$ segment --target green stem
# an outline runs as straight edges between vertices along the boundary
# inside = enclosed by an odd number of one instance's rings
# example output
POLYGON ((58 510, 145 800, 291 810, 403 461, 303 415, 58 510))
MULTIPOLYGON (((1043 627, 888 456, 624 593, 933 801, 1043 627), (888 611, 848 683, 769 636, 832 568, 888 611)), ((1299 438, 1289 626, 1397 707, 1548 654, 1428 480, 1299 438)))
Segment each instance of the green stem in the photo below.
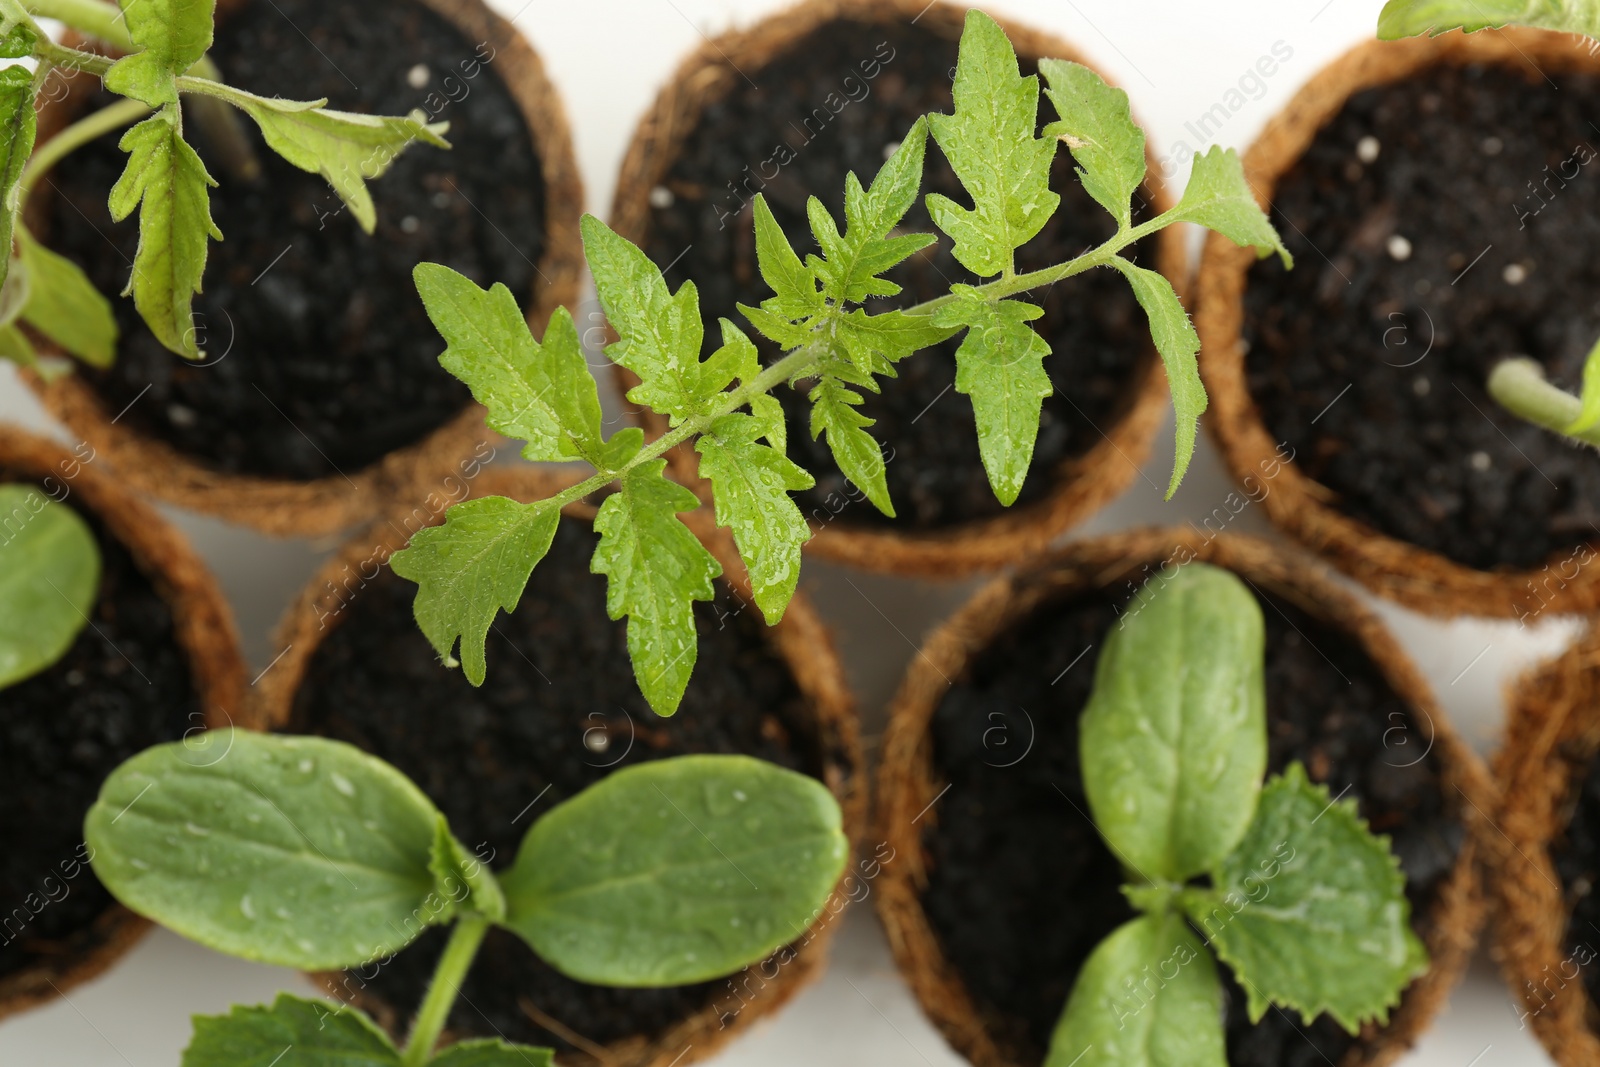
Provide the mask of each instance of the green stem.
POLYGON ((81 71, 102 76, 109 70, 115 61, 108 57, 64 46, 42 37, 34 46, 34 54, 38 58, 71 71, 81 71))
POLYGON ((21 182, 21 195, 24 200, 38 180, 66 155, 101 136, 125 126, 146 114, 152 109, 137 100, 125 99, 110 105, 75 122, 38 146, 26 166, 21 182))
POLYGON ((1488 392, 1502 407, 1524 420, 1579 442, 1600 448, 1600 426, 1571 434, 1567 429, 1579 416, 1582 410, 1582 401, 1548 382, 1540 364, 1531 359, 1517 358, 1503 361, 1493 368, 1487 383, 1488 392))
MULTIPOLYGON (((648 444, 628 462, 613 470, 603 470, 555 495, 537 502, 541 506, 561 507, 573 503, 619 479, 635 467, 658 458, 679 445, 706 431, 715 419, 735 411, 784 382, 802 379, 821 357, 813 342, 790 351, 740 388, 720 395, 722 400, 710 412, 690 418, 648 444)), ((1122 230, 1102 245, 1068 262, 1028 273, 1004 278, 973 287, 980 295, 997 300, 1051 284, 1109 262, 1122 248, 1176 221, 1172 210, 1135 227, 1122 230)), ((955 299, 950 294, 902 310, 909 315, 930 315, 955 299)), ((824 329, 831 321, 832 315, 815 329, 824 329)))
POLYGON ((94 37, 119 48, 130 51, 135 48, 121 11, 117 6, 97 0, 25 0, 25 7, 33 15, 57 20, 86 35, 94 37))
POLYGON ((461 986, 490 924, 488 919, 472 913, 456 923, 446 947, 437 965, 427 993, 419 1010, 401 1060, 402 1067, 421 1067, 428 1061, 441 1033, 461 986))

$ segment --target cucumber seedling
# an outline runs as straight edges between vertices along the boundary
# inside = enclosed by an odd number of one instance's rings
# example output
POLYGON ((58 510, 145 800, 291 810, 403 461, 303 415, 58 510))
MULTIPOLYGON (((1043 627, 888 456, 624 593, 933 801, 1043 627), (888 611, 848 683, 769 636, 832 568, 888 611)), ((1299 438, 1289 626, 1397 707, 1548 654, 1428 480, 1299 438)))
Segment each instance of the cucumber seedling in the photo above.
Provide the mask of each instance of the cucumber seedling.
POLYGON ((1206 564, 1190 564, 1148 580, 1104 644, 1079 728, 1082 775, 1094 822, 1130 880, 1122 891, 1140 915, 1109 934, 1086 959, 1052 1038, 1046 1067, 1226 1067, 1222 992, 1214 957, 1229 965, 1246 994, 1249 1019, 1257 1022, 1270 1006, 1296 1011, 1308 1022, 1325 1012, 1353 1034, 1369 1019, 1384 1020, 1407 984, 1428 967, 1427 951, 1410 927, 1404 877, 1385 837, 1371 835, 1352 800, 1335 801, 1296 764, 1262 784, 1268 752, 1262 615, 1255 598, 1235 575, 1206 564))
POLYGON ((383 964, 427 929, 444 923, 452 930, 403 1048, 356 1008, 282 993, 270 1007, 236 1007, 224 1015, 198 1018, 182 1067, 226 1067, 283 1062, 371 1067, 549 1067, 552 1051, 493 1040, 468 1040, 434 1051, 476 952, 491 925, 513 931, 554 968, 579 981, 632 988, 686 984, 731 974, 801 936, 829 897, 849 852, 838 806, 827 789, 810 777, 744 756, 681 756, 619 770, 544 813, 527 832, 511 867, 497 875, 453 835, 442 812, 398 769, 343 742, 224 729, 149 748, 110 774, 85 821, 85 837, 99 881, 125 906, 199 943, 241 958, 316 972, 383 964))
POLYGON ((665 477, 667 451, 692 442, 711 486, 717 523, 729 528, 750 577, 754 601, 769 624, 779 621, 798 581, 801 549, 812 532, 790 493, 810 487, 814 478, 786 457, 786 421, 773 389, 808 383, 813 437, 825 436, 840 470, 885 514, 893 516, 881 447, 858 405, 912 353, 963 332, 954 388, 972 399, 983 466, 1000 502, 1016 501, 1032 458, 1043 400, 1053 389, 1043 364, 1051 349, 1030 325, 1043 311, 1018 297, 1099 266, 1117 270, 1131 282, 1167 371, 1178 422, 1171 496, 1189 463, 1205 394, 1197 370, 1198 337, 1169 281, 1119 252, 1176 222, 1199 223, 1265 255, 1290 256, 1254 199, 1234 152, 1217 148, 1197 157, 1184 195, 1174 208, 1135 226, 1131 200, 1146 175, 1145 133, 1131 120, 1127 97, 1082 65, 1048 58, 1038 64, 1058 119, 1039 129, 1039 79, 1021 76, 1015 52, 998 23, 974 10, 967 15, 954 80, 954 113, 919 117, 867 187, 853 173, 845 180, 844 227, 813 195, 807 217, 819 251, 800 258, 759 194, 752 200, 758 266, 773 295, 740 314, 786 353, 766 367, 740 326, 720 319, 721 346, 702 362, 703 324, 692 280, 673 293, 646 254, 591 215, 581 221, 585 255, 616 340, 605 354, 640 379, 627 398, 666 417, 671 429, 648 444, 637 427, 602 436, 599 398, 568 312, 557 309, 541 341, 535 341, 505 285, 485 290, 443 265, 421 264, 414 276, 430 317, 448 343, 440 361, 487 407, 490 427, 522 441, 528 460, 588 462, 596 473, 550 498, 525 503, 493 496, 453 506, 444 525, 422 530, 392 560, 394 572, 419 584, 414 611, 420 627, 446 662, 460 661, 473 685, 485 680, 485 636, 498 611, 512 609, 552 540, 562 506, 616 483, 593 522, 600 534, 591 569, 608 577, 608 614, 628 618, 627 642, 639 687, 657 714, 670 715, 679 705, 697 658, 692 602, 711 599, 721 567, 677 516, 700 506, 695 494, 665 477), (926 199, 933 220, 977 284, 953 284, 948 294, 914 306, 868 315, 862 302, 901 292, 883 273, 938 240, 935 234, 901 232, 899 224, 918 196, 928 135, 932 134, 972 200, 970 208, 935 193, 926 199), (1015 270, 1015 251, 1039 233, 1060 203, 1048 183, 1052 160, 1063 143, 1073 153, 1084 188, 1117 222, 1113 237, 1070 261, 1023 274, 1015 270))
POLYGON ((110 214, 116 222, 139 212, 139 239, 126 291, 153 334, 165 347, 193 361, 202 358, 192 314, 192 297, 201 290, 209 240, 224 237, 210 217, 209 189, 217 184, 185 137, 183 100, 225 134, 237 151, 249 152, 227 104, 255 120, 268 147, 298 168, 323 175, 367 233, 375 228, 375 207, 365 183, 382 175, 398 154, 416 140, 447 148, 445 123, 428 124, 414 117, 383 117, 329 110, 326 100, 300 102, 259 96, 225 84, 206 54, 212 43, 215 0, 121 0, 121 9, 101 0, 0 0, 0 58, 35 60, 33 71, 17 63, 0 69, 0 247, 0 356, 31 367, 38 354, 23 324, 90 365, 106 367, 114 360, 117 330, 110 304, 73 262, 45 248, 25 229, 20 214, 29 192, 68 152, 134 122, 118 144, 129 156, 126 169, 109 193, 110 214), (100 75, 105 89, 124 98, 69 125, 36 149, 37 106, 54 92, 53 79, 77 71, 100 75), (40 28, 35 17, 55 18, 81 34, 128 53, 117 59, 56 43, 40 28))
POLYGON ((21 484, 0 484, 0 691, 50 668, 64 656, 93 613, 100 582, 101 558, 95 537, 85 521, 71 508, 48 497, 39 487, 21 484))

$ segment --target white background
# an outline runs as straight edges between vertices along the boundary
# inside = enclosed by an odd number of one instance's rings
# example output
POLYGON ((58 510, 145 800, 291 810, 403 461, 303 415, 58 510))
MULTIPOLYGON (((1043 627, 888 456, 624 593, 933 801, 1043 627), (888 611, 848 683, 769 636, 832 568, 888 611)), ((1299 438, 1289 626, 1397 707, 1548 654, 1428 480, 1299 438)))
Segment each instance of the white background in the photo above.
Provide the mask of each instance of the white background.
MULTIPOLYGON (((986 9, 1065 36, 1127 92, 1160 157, 1181 140, 1201 149, 1184 125, 1199 118, 1280 40, 1294 55, 1215 136, 1218 143, 1243 147, 1316 69, 1373 33, 1380 0, 1233 0, 1210 4, 1164 0, 991 0, 986 9)), ((544 59, 572 120, 589 209, 604 216, 632 127, 680 60, 706 36, 784 7, 782 0, 489 0, 515 21, 544 59)), ((162 931, 149 937, 108 975, 71 993, 69 999, 0 1024, 0 1064, 49 1067, 174 1067, 189 1034, 189 1014, 268 1000, 277 989, 306 989, 294 973, 226 959, 162 931)), ((953 1067, 962 1063, 926 1021, 897 974, 871 908, 857 907, 848 915, 825 977, 781 1013, 712 1061, 720 1066, 837 1064, 843 1067, 953 1067)), ((809 563, 803 583, 833 626, 862 706, 869 742, 880 734, 883 708, 916 643, 974 588, 974 583, 942 586, 871 577, 809 563)), ((1562 648, 1576 626, 1558 618, 1526 632, 1509 623, 1436 622, 1381 604, 1380 609, 1436 688, 1458 727, 1485 754, 1497 744, 1503 713, 1503 689, 1520 669, 1562 648)), ((277 542, 213 521, 169 512, 195 541, 219 576, 237 614, 248 655, 258 671, 276 655, 267 637, 279 613, 335 543, 277 542)), ((1529 1031, 1520 1028, 1506 989, 1482 956, 1433 1029, 1405 1062, 1410 1067, 1509 1067, 1550 1062, 1529 1031)), ((1083 528, 1084 534, 1203 518, 1230 489, 1213 448, 1203 439, 1193 470, 1173 503, 1160 500, 1171 458, 1168 426, 1142 479, 1083 528)), ((0 417, 66 437, 39 410, 0 361, 0 417)), ((1269 533, 1258 509, 1245 509, 1231 528, 1242 532, 1269 533)))

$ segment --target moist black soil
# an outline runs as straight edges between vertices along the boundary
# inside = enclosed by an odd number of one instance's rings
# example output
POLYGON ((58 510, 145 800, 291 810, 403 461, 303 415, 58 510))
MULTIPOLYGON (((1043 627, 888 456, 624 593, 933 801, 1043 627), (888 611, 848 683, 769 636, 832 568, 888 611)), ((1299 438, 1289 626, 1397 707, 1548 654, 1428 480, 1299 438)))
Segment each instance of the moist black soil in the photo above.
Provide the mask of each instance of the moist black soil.
MULTIPOLYGON (((587 570, 597 537, 581 523, 563 522, 548 557, 538 566, 515 614, 498 619, 488 639, 488 679, 480 689, 442 665, 411 619, 415 587, 384 569, 376 580, 359 586, 313 658, 295 704, 295 729, 345 740, 388 760, 414 779, 444 811, 458 837, 502 870, 511 865, 523 835, 539 816, 616 768, 687 753, 744 753, 817 775, 821 769, 817 738, 787 667, 765 643, 757 615, 726 594, 695 608, 700 640, 698 664, 679 712, 666 720, 652 714, 633 681, 622 623, 606 618, 603 583, 587 570)), ((571 1049, 570 1032, 598 1045, 637 1035, 652 1036, 714 1001, 733 1001, 725 980, 661 989, 611 989, 573 981, 542 962, 515 934, 491 931, 449 1021, 455 1033, 571 1049), (552 1032, 536 1021, 536 1013, 556 1019, 567 1032, 552 1032)), ((347 985, 395 1007, 402 1030, 421 1001, 446 936, 434 930, 365 981, 353 972, 347 985)))
POLYGON ((123 761, 153 744, 174 740, 203 724, 201 703, 194 692, 189 663, 175 637, 171 612, 129 554, 92 516, 85 514, 102 552, 102 579, 92 618, 60 661, 40 674, 0 690, 0 837, 7 845, 0 853, 0 976, 87 953, 104 940, 95 921, 115 903, 87 865, 82 823, 106 776, 123 761))
POLYGON ((1338 509, 1392 536, 1475 568, 1533 567, 1597 536, 1600 519, 1600 467, 1592 454, 1507 414, 1485 392, 1487 372, 1505 356, 1530 355, 1564 388, 1578 389, 1584 357, 1600 335, 1600 261, 1590 253, 1600 239, 1600 136, 1590 122, 1600 101, 1600 82, 1591 76, 1467 67, 1435 70, 1353 96, 1278 185, 1272 218, 1298 262, 1293 272, 1266 260, 1252 268, 1245 300, 1248 383, 1269 432, 1292 447, 1305 472, 1336 493, 1338 509))
MULTIPOLYGON (((916 26, 865 24, 847 20, 828 24, 793 44, 783 56, 736 84, 728 97, 707 107, 662 184, 673 203, 654 209, 646 249, 674 287, 693 278, 708 322, 724 317, 747 326, 734 304, 756 304, 771 294, 756 269, 751 200, 760 191, 799 254, 817 251, 804 214, 807 196, 815 195, 842 220, 845 175, 853 170, 866 184, 917 118, 931 111, 949 113, 956 44, 916 26)), ((954 390, 956 338, 901 362, 898 375, 861 406, 886 453, 888 485, 899 519, 883 517, 841 474, 825 441, 812 440, 804 391, 779 390, 790 427, 790 456, 817 478, 814 489, 797 495, 813 521, 910 529, 948 526, 1001 513, 982 467, 971 402, 954 390)), ((1046 312, 1034 325, 1054 353, 1045 363, 1057 391, 1045 400, 1033 464, 1018 502, 1037 500, 1049 492, 1060 465, 1095 446, 1130 403, 1129 391, 1149 346, 1146 321, 1126 283, 1110 271, 1094 271, 1029 297, 1046 312)), ((1019 271, 1068 260, 1114 234, 1114 222, 1083 190, 1063 149, 1052 170, 1051 186, 1063 196, 1061 206, 1040 235, 1017 254, 1019 271)), ((977 282, 950 254, 951 241, 941 241, 887 274, 905 289, 900 295, 868 304, 873 313, 945 295, 953 282, 977 282)), ((971 204, 947 162, 930 137, 923 188, 971 204)), ((920 196, 901 230, 936 233, 920 196)), ((776 359, 777 347, 760 338, 764 359, 776 359)), ((721 340, 715 328, 707 330, 707 352, 721 340)), ((1153 245, 1140 260, 1149 267, 1153 245)))
MULTIPOLYGON (((410 271, 421 260, 445 263, 484 285, 500 280, 526 304, 545 243, 543 175, 530 136, 492 61, 493 46, 469 40, 415 0, 324 2, 320 0, 255 0, 221 22, 213 55, 229 82, 259 94, 305 100, 326 97, 340 110, 397 115, 419 108, 450 124, 451 151, 413 144, 371 188, 377 210, 377 230, 368 237, 322 178, 295 168, 267 149, 252 121, 241 119, 263 168, 259 179, 247 182, 231 172, 191 112, 185 130, 220 187, 212 192, 212 214, 226 239, 211 243, 204 290, 194 303, 207 363, 199 367, 164 349, 138 318, 131 299, 113 299, 122 335, 116 366, 104 373, 84 372, 110 412, 126 410, 122 421, 222 471, 303 480, 357 471, 395 449, 416 443, 471 401, 467 389, 437 365, 443 344, 416 294, 410 271)), ((119 294, 127 281, 138 235, 134 218, 113 226, 105 202, 127 159, 110 134, 65 160, 52 177, 51 244, 84 266, 101 292, 119 294)))
POLYGON ((1551 849, 1552 860, 1564 888, 1570 915, 1564 940, 1571 959, 1563 964, 1560 973, 1545 981, 1545 991, 1539 995, 1548 1000, 1559 992, 1574 965, 1581 967, 1583 983, 1592 1004, 1600 1002, 1600 977, 1596 976, 1594 962, 1600 949, 1600 900, 1594 892, 1600 882, 1600 759, 1592 758, 1580 782, 1570 821, 1551 849))
MULTIPOLYGON (((922 903, 943 947, 1003 1051, 1018 1065, 1040 1064, 1082 963, 1101 939, 1134 914, 1118 890, 1124 874, 1090 821, 1079 765, 1077 719, 1089 695, 1100 646, 1132 590, 1087 594, 1046 606, 998 640, 952 688, 931 721, 936 775, 951 783, 923 837, 931 868, 922 903)), ((1313 779, 1354 798, 1375 832, 1388 834, 1405 871, 1414 920, 1426 910, 1461 846, 1462 830, 1444 810, 1437 756, 1421 757, 1433 735, 1430 723, 1417 723, 1355 641, 1279 598, 1264 603, 1270 771, 1277 772, 1300 759, 1313 779)), ((1309 1025, 1274 1009, 1253 1026, 1245 1015, 1245 996, 1221 964, 1227 990, 1228 1061, 1236 1067, 1322 1067, 1338 1061, 1355 1040, 1326 1016, 1309 1025)))

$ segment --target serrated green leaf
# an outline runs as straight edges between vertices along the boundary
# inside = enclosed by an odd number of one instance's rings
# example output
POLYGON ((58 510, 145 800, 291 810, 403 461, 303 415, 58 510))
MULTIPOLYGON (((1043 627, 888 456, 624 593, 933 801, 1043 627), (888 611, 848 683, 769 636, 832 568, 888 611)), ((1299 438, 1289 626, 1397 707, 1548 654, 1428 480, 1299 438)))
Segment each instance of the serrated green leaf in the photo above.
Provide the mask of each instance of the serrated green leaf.
POLYGON ((550 1067, 554 1062, 554 1050, 546 1048, 509 1044, 499 1038, 464 1041, 448 1046, 428 1062, 428 1067, 550 1067))
POLYGON ((208 188, 216 184, 193 149, 184 141, 178 123, 176 105, 171 105, 125 132, 118 146, 130 156, 126 169, 111 191, 109 203, 112 219, 119 222, 139 208, 139 240, 129 283, 123 295, 132 294, 140 314, 163 345, 186 358, 198 360, 204 355, 197 347, 191 305, 192 296, 201 290, 209 237, 223 238, 210 215, 208 188))
POLYGON ((1132 225, 1131 200, 1146 174, 1145 134, 1133 120, 1125 91, 1108 86, 1098 74, 1080 63, 1044 58, 1038 66, 1047 86, 1046 92, 1061 119, 1045 128, 1043 136, 1056 138, 1067 144, 1078 165, 1077 173, 1086 191, 1116 219, 1121 229, 1132 225))
POLYGON ((34 148, 37 124, 31 71, 21 66, 0 67, 0 286, 6 281, 11 254, 13 233, 20 205, 21 177, 34 148))
POLYGON ((865 430, 876 422, 856 409, 862 402, 861 395, 849 387, 842 376, 844 367, 836 367, 833 373, 823 374, 807 396, 812 404, 810 431, 813 439, 820 439, 824 434, 836 464, 849 481, 861 489, 878 509, 890 518, 895 515, 887 487, 885 462, 879 441, 865 430))
POLYGON ((487 497, 460 503, 448 509, 445 524, 418 530, 406 548, 390 557, 392 572, 419 585, 413 609, 418 625, 440 656, 449 663, 459 637, 461 665, 471 684, 482 685, 486 674, 485 649, 486 635, 498 611, 514 611, 534 567, 547 553, 559 521, 560 510, 541 501, 526 505, 505 497, 487 497))
POLYGON ((291 164, 310 173, 321 174, 352 212, 362 229, 369 234, 375 230, 376 210, 366 183, 381 177, 397 157, 412 144, 421 141, 442 149, 451 147, 442 137, 449 123, 428 124, 415 118, 351 113, 327 109, 325 100, 306 103, 279 100, 235 92, 228 98, 256 121, 269 147, 291 164))
POLYGON ((787 422, 785 413, 780 401, 769 393, 762 393, 753 396, 750 402, 751 415, 761 424, 760 436, 765 438, 778 452, 787 454, 787 422))
POLYGON ((670 417, 673 425, 702 411, 708 398, 701 391, 699 354, 704 333, 694 284, 686 281, 676 294, 670 294, 661 272, 641 250, 593 216, 585 214, 581 223, 585 254, 595 281, 597 294, 611 325, 621 339, 607 346, 606 356, 635 374, 642 383, 628 391, 628 399, 670 417))
POLYGON ((1600 424, 1600 340, 1590 350, 1584 365, 1581 392, 1581 408, 1579 414, 1563 431, 1568 434, 1579 434, 1600 424))
POLYGON ((1325 787, 1310 783, 1298 762, 1263 788, 1254 819, 1238 847, 1212 869, 1213 888, 1185 890, 1179 902, 1221 958, 1234 969, 1246 991, 1250 1020, 1257 1021, 1271 1003, 1298 1010, 1308 1023, 1325 1011, 1352 1034, 1367 1020, 1385 1022, 1408 982, 1428 969, 1428 953, 1411 928, 1403 874, 1385 839, 1369 833, 1353 799, 1335 803, 1325 787))
POLYGON ((753 342, 728 319, 718 319, 723 343, 707 360, 700 364, 700 389, 703 396, 708 398, 723 390, 736 381, 750 382, 760 371, 759 353, 753 342))
POLYGON ((798 582, 802 546, 812 536, 807 522, 788 493, 813 487, 815 479, 774 448, 756 442, 769 431, 762 419, 742 414, 730 414, 717 419, 695 444, 701 457, 700 473, 713 483, 716 522, 730 529, 749 572, 754 600, 770 625, 780 620, 798 582))
POLYGON ((49 498, 35 485, 0 485, 0 690, 38 673, 59 661, 88 622, 99 588, 101 558, 93 532, 75 510, 49 498))
POLYGON ((1236 846, 1250 825, 1266 762, 1263 617, 1254 597, 1234 574, 1206 564, 1192 563, 1147 581, 1106 639, 1097 663, 1093 690, 1080 720, 1080 747, 1085 790, 1098 828, 1121 859, 1139 878, 1179 883, 1211 867, 1236 846))
POLYGON ((1199 338, 1171 283, 1160 273, 1136 266, 1120 256, 1113 256, 1109 263, 1127 277, 1141 306, 1148 317, 1152 338, 1164 364, 1175 413, 1175 460, 1166 498, 1170 499, 1180 484, 1190 464, 1198 431, 1198 420, 1209 402, 1198 371, 1199 338))
POLYGON ((758 193, 754 199, 754 221, 758 265, 763 278, 776 295, 762 304, 766 310, 790 320, 799 319, 822 309, 824 299, 813 274, 800 260, 768 206, 763 195, 758 193))
POLYGON ((456 916, 463 910, 473 911, 494 922, 503 921, 505 914, 505 900, 498 878, 451 833, 446 819, 441 815, 437 822, 428 866, 434 878, 434 890, 451 906, 441 914, 446 918, 456 916))
POLYGON ((593 524, 601 535, 590 570, 608 576, 607 611, 612 620, 628 616, 627 635, 630 656, 641 691, 657 715, 671 716, 680 703, 697 658, 697 636, 692 607, 694 601, 714 598, 713 579, 722 573, 720 565, 676 515, 696 508, 699 502, 692 492, 664 477, 665 459, 641 463, 623 475, 621 489, 602 502, 593 524))
POLYGON ((0 326, 0 359, 8 360, 22 367, 33 368, 38 366, 38 355, 30 339, 14 325, 0 326))
POLYGON ((1015 300, 988 301, 966 286, 956 287, 956 299, 938 310, 933 319, 941 326, 969 328, 956 354, 957 368, 955 390, 972 398, 982 459, 995 495, 1005 506, 1014 503, 1024 483, 1031 462, 1040 421, 1042 402, 1055 388, 1043 367, 1043 359, 1051 354, 1049 345, 1026 324, 1044 315, 1041 307, 1015 300))
POLYGON ((1459 28, 1466 32, 1515 24, 1594 37, 1600 36, 1600 8, 1591 0, 1388 0, 1380 14, 1377 35, 1382 40, 1393 40, 1427 33, 1431 36, 1459 28))
POLYGON ((31 279, 29 298, 21 311, 22 319, 69 353, 92 367, 108 368, 114 360, 119 332, 110 301, 96 289, 76 263, 38 243, 26 229, 18 227, 16 237, 21 260, 31 279))
POLYGON ((998 23, 978 10, 969 10, 961 40, 954 87, 954 115, 929 115, 932 133, 974 203, 970 210, 941 195, 931 193, 926 200, 935 225, 954 240, 953 254, 961 264, 983 278, 1011 271, 1013 251, 1038 234, 1059 203, 1059 196, 1049 189, 1049 173, 1056 146, 1055 138, 1036 138, 1039 87, 1037 76, 1020 77, 1016 54, 998 23))
POLYGON ((1190 178, 1180 203, 1167 215, 1174 221, 1190 221, 1220 233, 1238 245, 1254 247, 1260 259, 1277 251, 1285 267, 1293 267, 1293 259, 1257 202, 1244 175, 1241 161, 1233 149, 1214 146, 1207 152, 1195 157, 1190 178))
POLYGON ((786 349, 796 348, 807 343, 812 337, 812 327, 808 324, 795 324, 781 311, 774 311, 765 306, 753 307, 740 303, 735 306, 760 333, 786 349))
POLYGON ((582 458, 598 465, 602 458, 602 412, 596 384, 583 355, 579 338, 568 310, 559 307, 551 317, 543 343, 535 341, 511 291, 499 282, 486 291, 459 273, 439 264, 417 264, 412 275, 431 320, 449 345, 439 358, 444 368, 471 388, 474 398, 488 409, 487 425, 506 436, 524 441, 523 458, 536 461, 556 461, 582 458))
POLYGON ((617 771, 541 817, 527 833, 512 869, 504 877, 509 909, 507 923, 556 969, 579 981, 629 987, 667 986, 702 981, 735 971, 802 935, 834 887, 848 854, 839 807, 827 789, 813 778, 741 755, 696 755, 649 762, 617 771))
POLYGON ((1064 1012, 1053 1033, 1045 1067, 1227 1067, 1222 1015, 1221 988, 1211 956, 1178 913, 1169 911, 1135 918, 1115 930, 1096 947, 1080 970, 1064 1012))
POLYGON ((431 866, 436 827, 442 815, 419 789, 396 769, 350 745, 322 738, 270 735, 228 728, 148 749, 123 763, 107 778, 84 823, 96 876, 123 905, 193 940, 231 956, 305 970, 329 970, 355 966, 399 950, 454 909, 439 893, 431 866))
POLYGON ((400 1067, 401 1056, 381 1029, 357 1009, 329 1001, 303 998, 280 992, 271 1007, 235 1006, 225 1015, 193 1017, 193 1036, 181 1059, 181 1067, 400 1067))
POLYGON ((837 339, 849 352, 852 362, 861 367, 883 367, 874 373, 895 375, 891 365, 916 352, 942 342, 955 334, 961 327, 943 324, 933 315, 914 315, 896 310, 869 316, 863 309, 855 309, 838 317, 836 328, 837 339))
POLYGON ((212 44, 215 0, 120 0, 123 20, 133 41, 141 50, 117 61, 104 76, 105 87, 111 91, 143 102, 154 108, 178 104, 176 78, 203 56, 212 44))

